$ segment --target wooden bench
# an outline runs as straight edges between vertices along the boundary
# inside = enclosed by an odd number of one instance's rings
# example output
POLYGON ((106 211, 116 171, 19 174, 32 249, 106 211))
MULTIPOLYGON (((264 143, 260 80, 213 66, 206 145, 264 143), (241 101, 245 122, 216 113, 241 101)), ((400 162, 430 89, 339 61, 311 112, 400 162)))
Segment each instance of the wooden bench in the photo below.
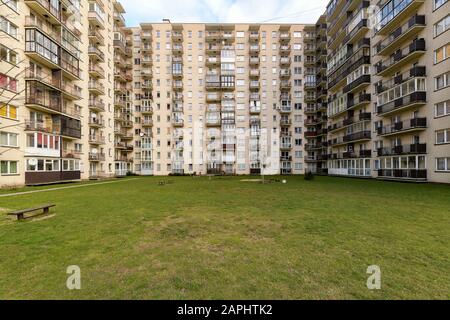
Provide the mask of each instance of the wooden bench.
POLYGON ((14 215, 18 218, 16 219, 19 220, 25 219, 24 214, 27 213, 36 211, 41 210, 43 210, 43 213, 41 214, 45 214, 49 213, 49 208, 57 206, 53 204, 46 204, 48 205, 43 205, 38 207, 25 209, 19 210, 12 212, 8 213, 8 215, 14 215))

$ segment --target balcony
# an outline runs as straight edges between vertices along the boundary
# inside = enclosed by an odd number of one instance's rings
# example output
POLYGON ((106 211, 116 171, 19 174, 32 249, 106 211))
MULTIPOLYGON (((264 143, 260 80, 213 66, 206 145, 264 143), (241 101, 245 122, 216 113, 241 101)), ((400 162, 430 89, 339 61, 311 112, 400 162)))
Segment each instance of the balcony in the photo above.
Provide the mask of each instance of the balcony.
POLYGON ((105 77, 105 72, 103 68, 98 65, 94 64, 90 64, 89 67, 88 72, 89 70, 89 75, 92 77, 104 79, 105 77))
POLYGON ((105 91, 104 85, 100 83, 95 81, 89 81, 88 88, 88 89, 91 94, 98 95, 104 95, 105 91))
POLYGON ((396 180, 398 179, 425 181, 427 180, 427 170, 425 169, 381 169, 379 170, 378 171, 378 178, 383 179, 392 179, 396 180))
POLYGON ((397 99, 388 103, 381 105, 377 106, 377 114, 385 116, 414 107, 424 105, 426 104, 426 98, 427 96, 425 91, 418 91, 397 99))
POLYGON ((175 54, 179 54, 183 53, 183 46, 180 44, 173 44, 172 47, 172 53, 175 54))
POLYGON ((252 90, 259 90, 260 86, 260 85, 259 81, 250 81, 249 85, 249 89, 252 90))
POLYGON ((361 76, 355 79, 344 87, 343 92, 346 93, 352 93, 358 91, 367 86, 370 85, 371 81, 371 76, 369 75, 361 75, 361 76))
POLYGON ((49 20, 49 22, 55 25, 59 25, 61 24, 60 19, 61 21, 61 12, 59 7, 54 5, 54 1, 48 0, 25 0, 25 3, 34 11, 39 14, 45 17, 49 20))
POLYGON ((291 119, 281 118, 280 122, 280 126, 290 126, 292 125, 292 121, 291 119))
POLYGON ((291 82, 288 80, 283 80, 281 81, 280 82, 280 90, 290 90, 292 86, 291 82))
POLYGON ((421 38, 415 40, 408 46, 398 51, 390 58, 386 60, 380 62, 375 65, 377 74, 380 76, 387 76, 393 74, 405 65, 417 59, 426 52, 425 39, 421 38))
POLYGON ((411 17, 407 23, 396 29, 385 39, 374 46, 375 50, 375 54, 382 55, 386 56, 391 54, 397 50, 403 42, 410 40, 426 27, 425 19, 425 15, 416 15, 411 17))
POLYGON ((343 137, 343 141, 344 143, 348 143, 352 142, 370 140, 371 138, 371 132, 369 131, 362 131, 358 132, 346 135, 343 137))
POLYGON ((392 147, 381 148, 377 149, 377 153, 379 157, 386 156, 402 155, 419 154, 426 154, 427 152, 427 147, 426 143, 421 144, 417 143, 417 144, 404 145, 400 145, 392 147))
POLYGON ((104 102, 100 100, 96 100, 90 99, 88 103, 88 106, 90 110, 98 112, 104 112, 105 110, 105 104, 104 102))
POLYGON ((101 50, 94 46, 89 46, 88 51, 89 57, 94 59, 100 62, 104 62, 105 60, 105 56, 103 52, 101 50))
POLYGON ((291 64, 291 58, 289 57, 281 57, 280 60, 280 65, 282 66, 286 66, 291 64))
POLYGON ((88 120, 89 126, 96 128, 102 128, 106 125, 105 124, 103 119, 95 118, 89 118, 89 122, 88 120))
POLYGON ((256 78, 260 76, 260 72, 259 69, 250 69, 249 75, 251 76, 249 77, 256 78))
POLYGON ((89 29, 88 34, 88 36, 91 42, 101 46, 104 46, 105 44, 105 40, 102 34, 96 29, 89 29))
POLYGON ((140 111, 143 115, 149 115, 153 114, 153 107, 149 106, 141 106, 140 111))
POLYGON ((386 35, 392 32, 401 21, 415 13, 420 6, 426 1, 424 0, 403 0, 395 1, 395 5, 392 0, 390 1, 386 1, 380 11, 384 13, 384 17, 381 18, 375 26, 375 32, 382 35, 386 35), (390 7, 390 11, 385 9, 390 7))
POLYGON ((389 136, 398 134, 402 134, 411 132, 422 131, 427 128, 427 118, 412 118, 412 119, 395 123, 391 125, 386 126, 377 128, 378 135, 383 136, 389 136))
POLYGON ((103 17, 96 11, 90 10, 88 13, 88 21, 93 25, 98 28, 103 29, 105 29, 103 17))
POLYGON ((98 145, 105 144, 105 137, 99 135, 91 134, 89 136, 89 143, 94 145, 98 145))
POLYGON ((206 125, 210 127, 214 127, 222 125, 221 124, 220 113, 216 112, 218 113, 207 113, 206 116, 206 125))
POLYGON ((259 114, 261 111, 261 106, 259 105, 251 105, 249 109, 250 114, 259 114))
POLYGON ((250 57, 249 60, 249 64, 252 65, 259 65, 260 61, 260 58, 258 57, 250 57))
POLYGON ((89 161, 97 162, 101 161, 105 161, 105 154, 103 153, 93 152, 89 152, 88 157, 89 161))
POLYGON ((250 45, 249 50, 250 54, 255 54, 259 53, 260 49, 259 45, 250 45))

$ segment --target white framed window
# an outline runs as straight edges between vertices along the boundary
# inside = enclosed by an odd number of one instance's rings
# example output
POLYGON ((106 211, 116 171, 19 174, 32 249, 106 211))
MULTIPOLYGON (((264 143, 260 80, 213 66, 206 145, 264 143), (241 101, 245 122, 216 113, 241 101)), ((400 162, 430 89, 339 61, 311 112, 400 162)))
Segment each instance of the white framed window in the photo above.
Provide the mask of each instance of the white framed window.
POLYGON ((7 147, 18 147, 18 134, 14 133, 6 132, 0 132, 0 146, 7 147))
POLYGON ((440 158, 436 158, 436 171, 446 172, 450 172, 450 157, 438 157, 440 158))
POLYGON ((0 162, 0 174, 3 175, 14 175, 18 174, 18 161, 3 160, 1 161, 0 162))
POLYGON ((450 129, 443 129, 445 130, 440 130, 436 131, 436 144, 443 144, 450 143, 450 129))
POLYGON ((450 115, 450 100, 448 100, 446 101, 440 102, 436 104, 435 105, 435 117, 439 117, 446 116, 450 115))

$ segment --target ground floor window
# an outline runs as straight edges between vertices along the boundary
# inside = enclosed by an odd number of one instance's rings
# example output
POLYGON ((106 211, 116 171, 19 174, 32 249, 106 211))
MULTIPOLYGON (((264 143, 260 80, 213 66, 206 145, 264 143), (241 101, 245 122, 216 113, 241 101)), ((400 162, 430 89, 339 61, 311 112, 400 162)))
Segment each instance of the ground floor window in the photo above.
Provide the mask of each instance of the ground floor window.
POLYGON ((59 171, 60 169, 60 160, 58 159, 37 159, 31 158, 33 159, 27 159, 26 162, 26 171, 59 171))
POLYGON ((11 175, 18 174, 18 161, 1 161, 0 164, 0 174, 3 175, 11 175))
POLYGON ((445 157, 447 158, 436 158, 436 171, 441 171, 450 172, 450 157, 445 157))
POLYGON ((64 159, 66 160, 62 160, 63 167, 62 165, 63 171, 79 171, 80 169, 80 165, 79 160, 75 159, 64 159))

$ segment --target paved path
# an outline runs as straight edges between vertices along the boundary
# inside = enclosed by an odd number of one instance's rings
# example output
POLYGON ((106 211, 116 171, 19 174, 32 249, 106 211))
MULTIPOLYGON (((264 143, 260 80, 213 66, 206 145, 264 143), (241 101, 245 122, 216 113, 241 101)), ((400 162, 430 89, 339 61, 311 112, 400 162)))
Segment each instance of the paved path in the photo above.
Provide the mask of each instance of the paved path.
POLYGON ((28 191, 21 192, 6 194, 0 194, 0 197, 5 197, 21 195, 28 194, 43 192, 47 192, 57 190, 69 189, 73 188, 77 188, 107 184, 122 182, 127 181, 138 180, 137 178, 134 178, 130 179, 124 179, 112 181, 93 183, 89 183, 80 185, 70 186, 60 187, 47 189, 28 191))

